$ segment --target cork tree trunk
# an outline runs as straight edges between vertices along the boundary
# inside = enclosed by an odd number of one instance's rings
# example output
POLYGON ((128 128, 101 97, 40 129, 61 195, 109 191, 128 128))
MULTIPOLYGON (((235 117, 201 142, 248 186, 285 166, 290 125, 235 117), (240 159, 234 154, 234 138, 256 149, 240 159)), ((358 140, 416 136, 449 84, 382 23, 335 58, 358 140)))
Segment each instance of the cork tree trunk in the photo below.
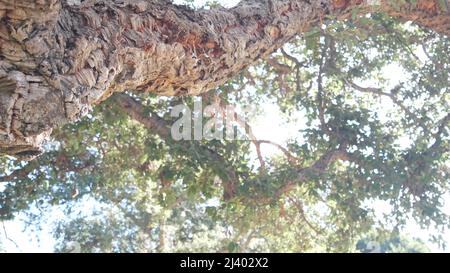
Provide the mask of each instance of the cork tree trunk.
POLYGON ((355 7, 361 13, 380 11, 386 12, 400 20, 413 20, 419 24, 444 34, 450 34, 450 16, 447 9, 441 7, 438 0, 407 1, 403 6, 392 5, 390 0, 243 0, 235 7, 228 9, 192 10, 185 6, 175 5, 166 0, 0 0, 0 154, 8 154, 27 159, 40 153, 42 143, 48 138, 53 128, 78 119, 92 107, 116 92, 131 90, 138 92, 150 92, 161 95, 195 95, 209 90, 223 83, 257 60, 265 57, 297 35, 322 22, 327 15, 344 20, 354 13, 355 7))

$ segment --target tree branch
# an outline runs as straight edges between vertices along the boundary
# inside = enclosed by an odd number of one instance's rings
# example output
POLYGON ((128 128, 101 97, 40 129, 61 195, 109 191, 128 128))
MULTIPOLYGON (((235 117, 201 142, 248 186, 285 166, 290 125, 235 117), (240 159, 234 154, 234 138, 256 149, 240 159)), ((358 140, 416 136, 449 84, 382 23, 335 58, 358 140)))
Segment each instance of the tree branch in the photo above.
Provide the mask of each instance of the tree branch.
MULTIPOLYGON (((131 118, 139 122, 148 129, 156 134, 166 141, 171 139, 171 135, 170 128, 171 124, 151 111, 145 110, 143 105, 132 97, 122 93, 120 94, 115 94, 113 98, 120 110, 126 114, 131 118)), ((194 147, 199 150, 199 152, 204 154, 212 162, 219 168, 225 169, 228 175, 228 179, 224 181, 224 199, 228 200, 234 197, 236 193, 238 182, 238 177, 234 170, 231 166, 227 166, 225 159, 219 154, 207 147, 199 145, 194 147)), ((188 142, 179 142, 181 147, 187 150, 191 148, 192 143, 188 142)))

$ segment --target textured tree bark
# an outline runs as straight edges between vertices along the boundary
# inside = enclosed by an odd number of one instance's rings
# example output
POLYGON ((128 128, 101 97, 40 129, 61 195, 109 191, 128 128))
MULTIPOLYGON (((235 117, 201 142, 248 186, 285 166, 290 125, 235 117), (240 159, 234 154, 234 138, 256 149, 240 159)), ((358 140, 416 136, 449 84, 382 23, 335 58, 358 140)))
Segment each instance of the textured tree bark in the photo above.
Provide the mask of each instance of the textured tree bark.
POLYGON ((356 5, 363 12, 370 12, 375 6, 403 20, 414 20, 421 24, 446 34, 450 33, 450 16, 446 11, 408 4, 399 9, 393 9, 386 1, 336 0, 245 0, 232 9, 192 10, 184 6, 173 5, 167 0, 34 0, 0 0, 0 153, 18 156, 27 159, 39 154, 42 143, 50 135, 52 128, 74 121, 83 115, 94 105, 109 97, 112 93, 130 90, 141 92, 151 92, 161 95, 196 95, 220 85, 260 58, 264 58, 296 35, 319 23, 325 15, 337 15, 344 19, 356 5))

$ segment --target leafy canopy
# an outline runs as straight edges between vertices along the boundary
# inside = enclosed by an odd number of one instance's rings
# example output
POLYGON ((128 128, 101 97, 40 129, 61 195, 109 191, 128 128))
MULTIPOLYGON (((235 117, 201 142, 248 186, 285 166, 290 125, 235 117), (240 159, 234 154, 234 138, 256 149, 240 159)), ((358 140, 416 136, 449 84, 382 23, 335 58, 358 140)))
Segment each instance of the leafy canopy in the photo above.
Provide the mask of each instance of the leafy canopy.
MULTIPOLYGON (((20 162, 8 157, 0 158, 0 171, 3 175, 0 191, 0 220, 10 220, 20 213, 27 215, 27 224, 33 228, 52 224, 57 242, 56 251, 68 251, 73 242, 77 242, 83 252, 224 251, 364 251, 364 241, 370 233, 385 238, 396 238, 410 217, 424 227, 434 226, 440 231, 449 225, 449 217, 443 210, 443 202, 449 186, 449 101, 450 46, 448 38, 409 23, 399 23, 383 14, 371 14, 343 22, 328 19, 321 28, 313 29, 287 44, 268 59, 246 69, 227 83, 203 96, 205 105, 214 102, 253 107, 256 116, 269 105, 275 105, 281 112, 265 122, 270 123, 283 119, 287 126, 298 126, 296 134, 288 137, 288 142, 277 145, 261 136, 253 141, 176 141, 147 126, 124 110, 114 97, 97 107, 86 117, 55 132, 45 154, 32 162, 20 162), (391 211, 383 217, 376 217, 374 211, 378 202, 389 203, 391 211), (278 152, 273 156, 256 155, 262 145, 278 152), (45 216, 55 211, 63 211, 64 218, 47 221, 45 216)), ((195 99, 188 97, 164 98, 129 91, 125 94, 144 110, 139 113, 145 118, 157 117, 169 127, 175 121, 169 111, 180 102, 192 106, 195 99)), ((432 238, 443 244, 442 238, 437 234, 432 238)))

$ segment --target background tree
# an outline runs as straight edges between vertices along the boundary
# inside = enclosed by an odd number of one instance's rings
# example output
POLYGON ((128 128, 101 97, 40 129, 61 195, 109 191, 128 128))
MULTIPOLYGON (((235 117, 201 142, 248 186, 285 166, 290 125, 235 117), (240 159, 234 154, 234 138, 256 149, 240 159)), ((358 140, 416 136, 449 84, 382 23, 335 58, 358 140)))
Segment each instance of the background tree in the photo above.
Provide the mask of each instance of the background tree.
MULTIPOLYGON (((285 37, 274 44, 268 37, 266 52, 248 59, 248 65, 258 58, 256 65, 244 68, 235 63, 237 76, 208 79, 205 86, 212 91, 202 94, 204 104, 252 106, 257 113, 274 104, 283 113, 273 118, 286 120, 286 126, 298 126, 298 131, 285 143, 274 143, 271 139, 253 138, 251 127, 240 125, 251 141, 174 141, 170 136, 170 127, 174 122, 170 110, 182 103, 192 106, 195 100, 190 94, 161 98, 160 94, 148 94, 136 89, 132 65, 123 70, 123 82, 112 86, 130 90, 111 96, 78 122, 55 130, 44 146, 45 153, 29 162, 1 157, 0 181, 5 182, 0 193, 0 219, 11 220, 19 213, 26 213, 28 225, 33 228, 51 224, 58 242, 56 251, 67 251, 76 241, 84 252, 212 251, 356 251, 357 242, 373 232, 386 237, 405 226, 411 217, 423 227, 435 227, 441 231, 450 224, 443 207, 449 184, 449 46, 444 25, 437 25, 435 19, 447 20, 447 15, 434 5, 428 6, 419 0, 414 7, 409 2, 394 9, 389 1, 387 9, 356 12, 353 6, 336 16, 330 14, 294 39, 280 28, 285 37), (393 209, 381 219, 374 215, 375 201, 387 201, 393 209), (48 222, 45 215, 56 210, 64 212, 65 218, 48 222), (280 152, 271 157, 264 154, 264 145, 280 152), (418 24, 402 22, 414 14, 419 15, 418 24), (210 84, 225 82, 217 88, 210 84), (269 56, 275 47, 282 47, 269 56), (393 72, 402 76, 394 79, 393 72)), ((88 15, 90 11, 102 12, 110 8, 94 1, 85 3, 87 24, 96 24, 97 17, 88 15)), ((266 1, 244 1, 242 5, 230 12, 261 5, 266 1)), ((163 7, 176 8, 163 1, 154 1, 158 11, 163 7)), ((303 8, 304 1, 278 1, 281 6, 289 2, 303 8)), ((83 34, 93 39, 88 27, 83 34)), ((436 233, 434 239, 442 243, 442 238, 436 233)), ((13 154, 30 150, 28 145, 25 150, 16 150, 13 154)))
POLYGON ((357 242, 357 249, 364 253, 422 253, 430 251, 426 244, 419 239, 411 239, 400 236, 395 236, 391 235, 390 237, 386 238, 379 237, 375 236, 369 236, 357 242))

